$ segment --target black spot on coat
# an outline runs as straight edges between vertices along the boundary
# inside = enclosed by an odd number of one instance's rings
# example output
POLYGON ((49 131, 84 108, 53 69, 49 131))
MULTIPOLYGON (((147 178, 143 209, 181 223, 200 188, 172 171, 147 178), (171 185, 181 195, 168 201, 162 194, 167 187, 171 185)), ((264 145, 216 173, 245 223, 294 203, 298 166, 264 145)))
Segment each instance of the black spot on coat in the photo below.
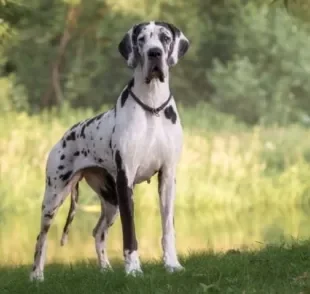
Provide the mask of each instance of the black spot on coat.
POLYGON ((174 41, 176 37, 180 36, 181 33, 179 29, 173 25, 169 23, 163 22, 157 21, 159 22, 155 22, 155 25, 158 25, 164 27, 169 30, 172 34, 173 38, 173 42, 174 41))
POLYGON ((172 106, 171 105, 165 109, 164 112, 166 118, 172 121, 173 124, 175 124, 177 119, 177 115, 172 106))
POLYGON ((60 159, 63 160, 65 159, 65 155, 63 155, 65 154, 61 155, 60 159))
POLYGON ((50 224, 45 224, 42 231, 43 233, 47 233, 50 227, 50 224))
POLYGON ((129 91, 128 89, 132 88, 134 85, 134 78, 132 78, 129 82, 127 86, 124 90, 121 95, 121 106, 122 108, 125 104, 129 96, 129 91))
POLYGON ((125 172, 122 166, 122 159, 119 150, 117 150, 115 156, 115 161, 117 168, 117 175, 116 186, 119 203, 119 207, 121 216, 121 220, 123 233, 123 244, 124 250, 128 250, 131 252, 137 250, 137 243, 135 230, 134 219, 134 213, 133 192, 131 187, 128 187, 128 180, 125 172))
POLYGON ((162 180, 162 172, 161 169, 158 173, 158 193, 161 194, 161 190, 162 180))
POLYGON ((121 96, 121 107, 122 107, 124 106, 126 101, 127 101, 129 94, 128 87, 126 87, 122 93, 121 96))
POLYGON ((138 36, 144 27, 150 23, 148 22, 145 22, 141 23, 135 26, 132 33, 132 41, 133 45, 137 45, 137 40, 138 36))
POLYGON ((129 55, 132 51, 131 44, 130 36, 127 32, 126 34, 122 40, 119 44, 118 49, 122 56, 127 60, 128 60, 129 55))
POLYGON ((86 124, 84 124, 81 129, 81 131, 80 136, 85 139, 85 130, 86 124))
POLYGON ((66 139, 69 140, 70 140, 74 141, 76 138, 76 136, 75 131, 72 131, 70 135, 68 135, 66 139))
POLYGON ((80 136, 85 139, 85 128, 87 127, 94 122, 99 120, 105 115, 105 111, 104 113, 102 113, 92 118, 85 121, 81 129, 81 131, 80 136))
POLYGON ((134 78, 133 78, 129 81, 128 86, 129 89, 133 87, 134 85, 134 78))
POLYGON ((68 171, 68 172, 59 176, 60 179, 64 181, 67 181, 70 177, 72 175, 72 171, 68 171))
POLYGON ((187 51, 189 47, 189 43, 185 40, 180 40, 178 50, 178 58, 180 58, 185 55, 185 54, 187 51))

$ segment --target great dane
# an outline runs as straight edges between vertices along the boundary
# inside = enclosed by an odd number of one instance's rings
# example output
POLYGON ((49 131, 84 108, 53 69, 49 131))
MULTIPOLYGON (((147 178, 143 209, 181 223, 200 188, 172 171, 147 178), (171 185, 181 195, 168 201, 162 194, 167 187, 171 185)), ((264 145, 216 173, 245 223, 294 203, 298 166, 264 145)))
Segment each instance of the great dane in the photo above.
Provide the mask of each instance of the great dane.
POLYGON ((135 232, 133 190, 135 185, 149 180, 153 175, 158 174, 158 187, 162 225, 162 244, 164 265, 169 272, 177 271, 183 269, 176 255, 174 221, 174 204, 176 189, 176 170, 182 148, 182 129, 174 98, 172 96, 169 85, 169 68, 177 64, 178 60, 186 53, 189 47, 189 41, 179 29, 170 23, 156 21, 135 24, 125 35, 118 46, 120 54, 126 59, 128 67, 133 69, 133 77, 118 98, 114 108, 106 112, 73 125, 54 146, 49 153, 46 166, 46 183, 41 215, 41 228, 36 242, 33 267, 29 279, 42 281, 44 277, 44 269, 48 232, 57 211, 67 197, 71 192, 71 204, 61 244, 64 243, 75 212, 79 192, 78 185, 83 178, 99 197, 101 202, 101 215, 93 232, 99 264, 102 269, 109 269, 110 265, 105 248, 109 228, 113 223, 119 211, 121 220, 123 239, 123 249, 126 274, 142 274, 138 252, 138 246, 135 232))

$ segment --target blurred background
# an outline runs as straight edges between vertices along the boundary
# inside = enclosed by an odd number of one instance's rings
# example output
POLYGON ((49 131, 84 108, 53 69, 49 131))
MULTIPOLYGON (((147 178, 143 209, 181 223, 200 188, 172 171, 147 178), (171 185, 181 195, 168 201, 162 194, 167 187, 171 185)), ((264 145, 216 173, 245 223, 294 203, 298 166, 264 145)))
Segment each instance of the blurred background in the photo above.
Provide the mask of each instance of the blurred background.
MULTIPOLYGON (((121 90, 128 82, 131 73, 117 49, 120 40, 133 24, 154 19, 171 22, 181 29, 191 42, 191 47, 187 54, 172 71, 171 83, 185 131, 184 149, 178 170, 176 212, 177 247, 179 252, 185 254, 199 250, 224 251, 234 249, 254 249, 271 244, 281 244, 310 238, 310 131, 310 38, 310 26, 305 20, 310 17, 308 1, 176 0, 131 0, 79 0, 0 0, 0 264, 26 264, 32 261, 36 236, 39 230, 40 208, 43 197, 45 163, 49 150, 71 125, 107 109, 114 104, 121 90)), ((59 243, 69 204, 67 200, 58 214, 49 234, 48 262, 70 262, 95 258, 94 241, 91 234, 99 215, 99 203, 96 196, 83 182, 79 209, 70 231, 68 244, 61 248, 59 243)), ((161 253, 160 242, 161 231, 158 205, 157 180, 154 176, 151 183, 138 185, 135 192, 137 234, 142 258, 159 258, 161 253)), ((109 256, 121 258, 122 246, 120 220, 110 230, 108 245, 109 256)))

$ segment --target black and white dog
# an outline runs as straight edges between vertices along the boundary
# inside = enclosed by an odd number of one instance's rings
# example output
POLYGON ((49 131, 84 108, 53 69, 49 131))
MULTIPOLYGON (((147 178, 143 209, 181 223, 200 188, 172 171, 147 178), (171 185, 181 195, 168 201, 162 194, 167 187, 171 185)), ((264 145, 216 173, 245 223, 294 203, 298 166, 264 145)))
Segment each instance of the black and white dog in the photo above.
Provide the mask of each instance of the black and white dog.
POLYGON ((138 247, 135 232, 133 190, 135 185, 148 180, 158 172, 160 204, 162 223, 162 237, 163 259, 166 269, 171 272, 183 269, 178 260, 175 245, 174 216, 174 202, 176 190, 176 169, 182 149, 182 129, 175 102, 169 87, 169 71, 187 51, 189 47, 189 41, 179 29, 167 22, 153 22, 136 24, 127 32, 119 45, 120 52, 134 72, 133 77, 119 97, 114 108, 97 116, 78 123, 70 128, 49 153, 46 169, 46 182, 44 198, 42 206, 41 227, 36 243, 33 268, 30 276, 31 280, 44 280, 43 275, 46 251, 47 234, 58 209, 71 191, 71 205, 62 240, 63 245, 67 236, 69 226, 74 216, 78 195, 78 182, 84 178, 88 184, 98 195, 101 201, 101 216, 93 232, 99 262, 101 269, 109 269, 110 266, 105 248, 109 228, 113 223, 120 210, 123 238, 123 245, 126 273, 134 275, 142 272, 138 252, 138 247))

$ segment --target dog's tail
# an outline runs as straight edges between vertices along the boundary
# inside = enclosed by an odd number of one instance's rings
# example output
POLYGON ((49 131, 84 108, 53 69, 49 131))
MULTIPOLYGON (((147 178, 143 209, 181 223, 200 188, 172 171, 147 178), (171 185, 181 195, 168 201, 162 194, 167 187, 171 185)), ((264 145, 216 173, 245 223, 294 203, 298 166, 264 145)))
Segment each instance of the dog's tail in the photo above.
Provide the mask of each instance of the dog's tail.
POLYGON ((79 195, 79 183, 78 183, 72 188, 71 193, 71 201, 69 210, 65 225, 63 231, 62 237, 60 243, 61 246, 64 246, 67 241, 68 234, 69 230, 69 228, 74 218, 74 216, 76 212, 76 208, 78 203, 79 195))

